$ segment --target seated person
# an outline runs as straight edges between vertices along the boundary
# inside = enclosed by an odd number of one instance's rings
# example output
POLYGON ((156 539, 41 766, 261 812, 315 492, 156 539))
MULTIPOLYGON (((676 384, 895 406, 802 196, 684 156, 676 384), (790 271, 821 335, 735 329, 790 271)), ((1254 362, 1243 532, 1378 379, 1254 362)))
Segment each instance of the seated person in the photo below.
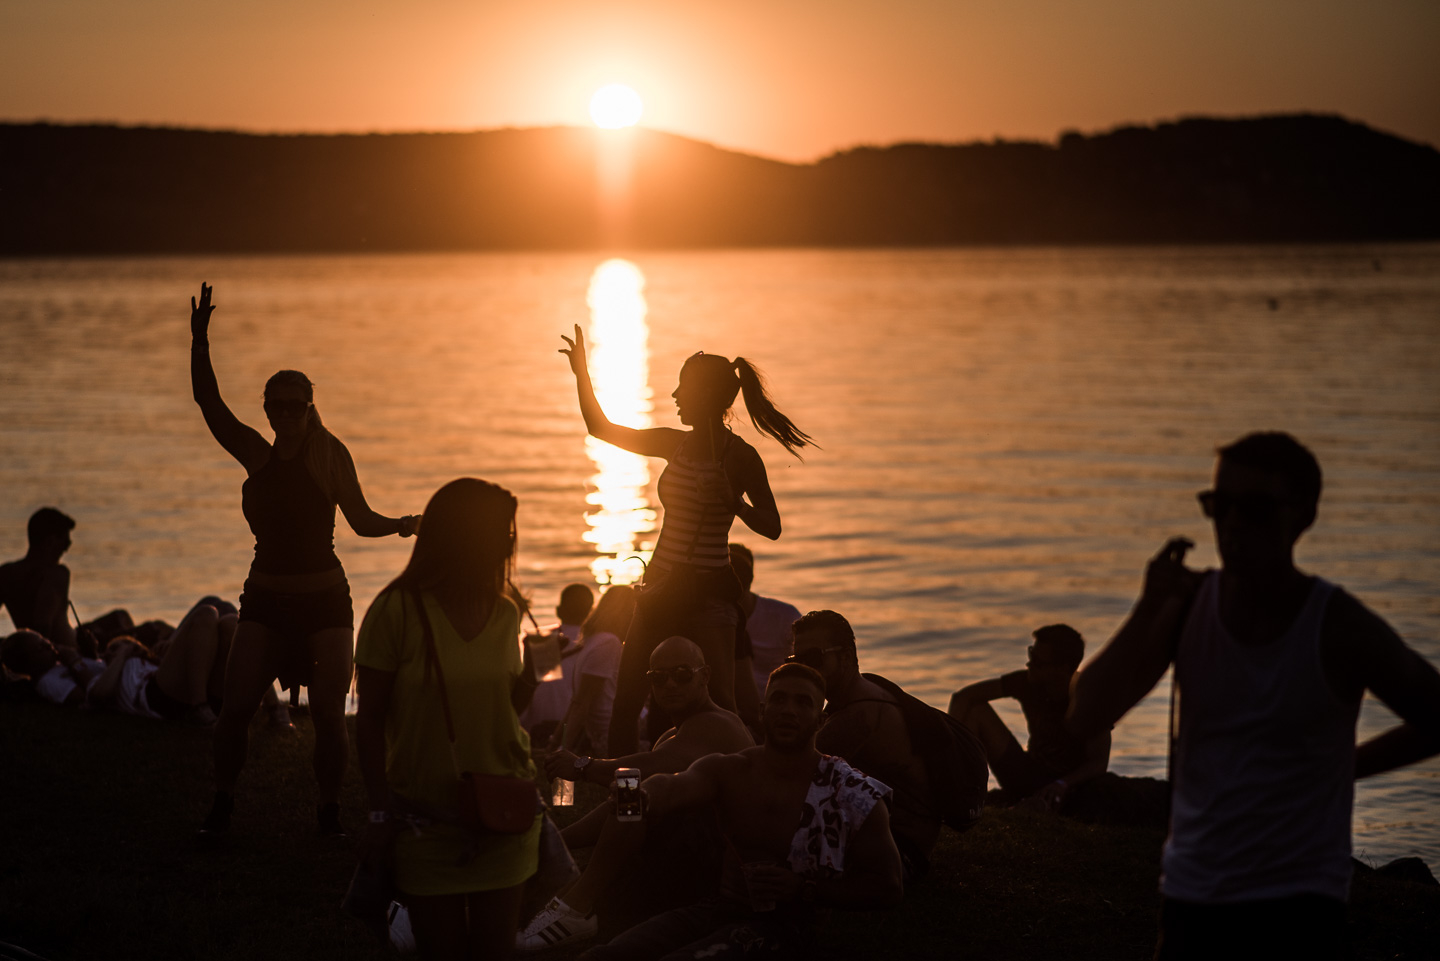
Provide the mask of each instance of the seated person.
MULTIPOLYGON (((592 759, 559 749, 544 760, 547 776, 603 784, 610 784, 618 767, 638 768, 643 776, 683 771, 699 758, 716 753, 733 753, 755 744, 739 716, 716 705, 709 694, 709 669, 697 644, 677 635, 662 642, 652 653, 647 677, 658 705, 677 720, 676 726, 659 737, 653 750, 614 759, 592 759)), ((594 845, 596 850, 581 877, 546 906, 516 937, 521 950, 541 950, 569 940, 593 936, 598 930, 597 905, 641 845, 621 830, 604 804, 563 830, 562 836, 571 850, 594 845)), ((702 819, 675 819, 655 836, 668 838, 669 850, 654 853, 679 856, 680 851, 702 857, 707 843, 718 840, 702 819)), ((661 865, 651 864, 646 877, 670 876, 661 865)))
MULTIPOLYGON (((0 602, 7 610, 16 629, 34 631, 59 646, 76 647, 76 633, 69 621, 69 601, 70 571, 60 560, 71 545, 71 533, 76 521, 55 508, 44 507, 31 514, 27 527, 28 549, 24 558, 0 566, 0 602)), ((96 651, 87 652, 92 658, 96 651)))
POLYGON ((891 788, 894 793, 889 826, 903 860, 907 882, 928 872, 929 856, 944 822, 963 832, 980 816, 988 780, 984 752, 976 738, 937 709, 921 702, 881 676, 860 673, 855 635, 846 618, 833 611, 812 611, 794 623, 792 661, 817 670, 825 679, 828 701, 816 743, 821 751, 841 757, 891 788))
MULTIPOLYGON (((545 745, 567 714, 573 693, 573 685, 571 660, 579 654, 581 649, 577 644, 582 634, 582 626, 592 610, 593 592, 586 584, 572 583, 562 590, 556 611, 559 622, 538 636, 558 635, 561 645, 562 675, 554 679, 539 682, 528 705, 520 713, 521 724, 531 736, 533 746, 545 745)), ((538 635, 526 635, 527 642, 534 640, 538 635)))
POLYGON ((1043 627, 1034 632, 1026 669, 967 686, 953 694, 948 712, 976 733, 986 748, 990 767, 1004 794, 1028 807, 1058 811, 1067 793, 1083 782, 1106 772, 1112 736, 1108 730, 1082 741, 1069 734, 1064 721, 1070 701, 1071 681, 1084 656, 1084 640, 1078 632, 1064 624, 1043 627), (1010 696, 1019 701, 1028 729, 1028 746, 1023 748, 988 702, 1010 696))
POLYGON ((6 670, 17 676, 27 678, 35 693, 45 700, 64 706, 86 706, 88 690, 101 678, 107 667, 102 661, 82 657, 74 647, 58 646, 34 630, 21 630, 13 633, 0 642, 0 659, 6 670))
POLYGON ((591 754, 605 755, 624 638, 635 610, 635 590, 628 585, 616 585, 607 590, 581 627, 579 654, 564 663, 564 669, 573 684, 569 709, 563 723, 551 742, 553 747, 571 750, 583 743, 587 745, 591 754))
POLYGON ((729 543, 729 550, 732 567, 743 590, 738 600, 746 619, 745 626, 752 648, 751 669, 758 697, 762 693, 772 671, 783 663, 791 651, 791 626, 802 614, 796 607, 783 601, 758 595, 752 589, 754 577, 754 555, 748 547, 739 543, 729 543))
POLYGON ((618 826, 643 829, 673 812, 713 803, 727 844, 719 895, 654 917, 581 955, 583 959, 731 958, 754 955, 793 957, 813 943, 816 907, 871 909, 896 906, 902 897, 901 859, 890 832, 887 806, 888 788, 839 759, 820 753, 815 742, 825 696, 825 681, 816 671, 799 664, 785 664, 769 677, 762 719, 765 743, 734 754, 707 756, 679 774, 651 776, 642 783, 647 805, 643 821, 618 826))

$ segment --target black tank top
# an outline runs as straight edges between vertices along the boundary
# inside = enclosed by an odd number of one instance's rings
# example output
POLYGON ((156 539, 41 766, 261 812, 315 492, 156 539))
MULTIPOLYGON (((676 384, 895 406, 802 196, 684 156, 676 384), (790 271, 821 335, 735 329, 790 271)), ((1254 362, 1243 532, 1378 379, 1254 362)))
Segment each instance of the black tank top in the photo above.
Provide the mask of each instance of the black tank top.
POLYGON ((306 464, 304 446, 292 459, 283 459, 272 449, 268 462, 242 485, 242 511, 256 539, 253 569, 270 574, 293 574, 321 572, 339 567, 340 562, 333 548, 335 506, 313 478, 306 464))

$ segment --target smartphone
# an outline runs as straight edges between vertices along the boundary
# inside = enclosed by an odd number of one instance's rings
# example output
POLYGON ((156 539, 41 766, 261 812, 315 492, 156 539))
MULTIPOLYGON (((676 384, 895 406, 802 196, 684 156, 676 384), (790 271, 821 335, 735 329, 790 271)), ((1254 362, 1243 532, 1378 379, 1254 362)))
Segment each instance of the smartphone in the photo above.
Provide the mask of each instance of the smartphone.
POLYGON ((616 803, 616 820, 632 822, 643 820, 643 799, 640 791, 641 771, 635 768, 618 768, 615 773, 614 788, 616 803))

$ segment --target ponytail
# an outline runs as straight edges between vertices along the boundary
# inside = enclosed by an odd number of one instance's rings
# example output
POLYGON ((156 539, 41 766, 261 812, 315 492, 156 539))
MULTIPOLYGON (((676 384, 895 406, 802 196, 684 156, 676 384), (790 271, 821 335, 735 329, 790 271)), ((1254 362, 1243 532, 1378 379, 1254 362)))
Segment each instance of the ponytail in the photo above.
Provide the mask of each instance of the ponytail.
POLYGON ((333 504, 338 503, 338 493, 347 487, 358 486, 358 475, 352 458, 342 442, 326 429, 313 402, 313 384, 304 373, 294 370, 281 370, 269 378, 265 386, 265 396, 269 396, 272 388, 282 386, 303 390, 310 405, 306 413, 304 454, 306 466, 312 478, 333 504))
POLYGON ((800 448, 817 446, 809 435, 802 431, 785 415, 777 409, 769 395, 760 371, 744 357, 737 357, 731 366, 737 378, 747 411, 756 429, 770 436, 781 444, 790 453, 798 458, 800 448))

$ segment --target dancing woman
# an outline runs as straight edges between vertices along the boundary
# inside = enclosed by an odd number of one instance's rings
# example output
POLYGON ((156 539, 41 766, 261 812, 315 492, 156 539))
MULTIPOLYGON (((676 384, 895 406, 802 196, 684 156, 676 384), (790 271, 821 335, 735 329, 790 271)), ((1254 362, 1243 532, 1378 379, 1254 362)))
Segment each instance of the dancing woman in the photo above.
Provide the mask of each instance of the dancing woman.
POLYGON ((736 396, 741 393, 753 424, 794 454, 814 441, 773 405, 758 371, 747 360, 697 352, 684 362, 673 396, 684 430, 669 428, 636 429, 613 424, 604 414, 591 384, 583 335, 578 324, 564 350, 576 379, 581 412, 590 435, 633 453, 666 459, 667 465, 658 482, 659 499, 666 512, 663 527, 644 579, 636 614, 623 650, 608 742, 612 757, 636 751, 637 722, 646 692, 645 675, 652 650, 667 637, 680 634, 699 645, 711 670, 709 693, 716 704, 735 711, 735 667, 737 631, 743 621, 736 603, 741 591, 728 559, 729 528, 737 517, 755 532, 773 541, 781 535, 781 518, 759 453, 725 425, 736 396))
POLYGON ((362 623, 356 653, 358 696, 357 749, 371 808, 370 826, 363 847, 375 847, 393 835, 395 875, 422 958, 487 958, 507 956, 514 943, 524 883, 536 871, 541 817, 520 833, 469 833, 459 823, 460 772, 534 780, 528 740, 511 701, 524 669, 518 643, 519 613, 503 592, 515 545, 515 498, 505 489, 471 477, 448 482, 431 498, 409 564, 376 598, 362 623), (393 817, 423 815, 413 831, 384 824, 393 817))
POLYGON ((338 800, 350 748, 343 710, 351 676, 353 608, 345 573, 332 547, 337 504, 355 533, 368 537, 414 534, 420 517, 391 518, 376 513, 366 503, 349 450, 323 426, 313 402, 313 385, 303 373, 283 369, 265 383, 264 410, 276 437, 273 443, 237 418, 222 399, 210 358, 208 336, 212 288, 203 284, 199 303, 192 297, 192 389, 212 435, 248 472, 242 488, 242 510, 255 537, 255 554, 240 600, 239 620, 226 668, 223 703, 214 736, 216 795, 200 833, 219 836, 228 830, 236 781, 247 757, 249 724, 266 691, 278 676, 284 686, 307 685, 315 738, 314 769, 319 788, 318 825, 321 835, 341 835, 338 800))

